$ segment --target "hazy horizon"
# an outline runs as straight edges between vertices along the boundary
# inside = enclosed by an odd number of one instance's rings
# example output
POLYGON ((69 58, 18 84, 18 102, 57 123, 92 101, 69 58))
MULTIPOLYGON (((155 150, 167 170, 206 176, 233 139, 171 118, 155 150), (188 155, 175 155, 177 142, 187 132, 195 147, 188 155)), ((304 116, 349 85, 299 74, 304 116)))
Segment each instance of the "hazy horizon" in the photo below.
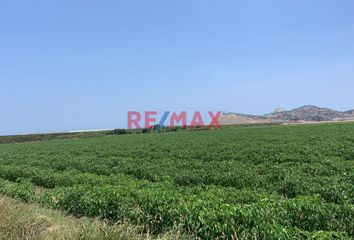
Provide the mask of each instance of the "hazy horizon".
MULTIPOLYGON (((26 132, 20 133, 20 132, 12 134, 0 134, 0 136, 24 135, 33 134, 37 134, 58 133, 80 132, 98 131, 113 130, 118 128, 122 128, 127 129, 127 126, 121 126, 117 127, 108 128, 104 128, 78 129, 73 129, 61 130, 44 132, 26 132)), ((317 107, 326 108, 326 106, 318 106, 311 104, 305 104, 291 109, 279 108, 275 108, 272 110, 265 113, 258 113, 240 112, 224 111, 224 114, 242 114, 260 116, 264 116, 271 113, 275 110, 277 110, 281 109, 286 111, 290 111, 300 107, 309 106, 313 106, 317 107)), ((206 124, 210 122, 210 118, 207 113, 208 112, 201 112, 202 116, 205 121, 206 124)), ((158 111, 156 117, 156 122, 158 123, 162 116, 164 112, 160 111, 158 111)), ((194 113, 193 111, 189 111, 187 112, 188 118, 188 122, 190 122, 191 118, 194 113)), ((354 107, 353 109, 350 109, 342 110, 333 109, 331 110, 344 111, 354 110, 354 107)), ((140 112, 141 115, 144 112, 140 112)), ((175 112, 178 114, 181 112, 175 112)), ((142 125, 143 127, 143 123, 141 123, 142 125)))
POLYGON ((0 2, 0 135, 5 135, 97 129, 126 128, 127 111, 144 111, 149 110, 162 111, 221 111, 263 115, 277 108, 292 109, 308 104, 343 111, 354 109, 354 2, 349 0, 337 2, 322 0, 288 2, 282 1, 256 1, 238 2, 229 0, 213 2, 200 0, 169 2, 159 0, 119 2, 113 1, 71 1, 65 0, 57 2, 39 1, 15 1, 0 2))

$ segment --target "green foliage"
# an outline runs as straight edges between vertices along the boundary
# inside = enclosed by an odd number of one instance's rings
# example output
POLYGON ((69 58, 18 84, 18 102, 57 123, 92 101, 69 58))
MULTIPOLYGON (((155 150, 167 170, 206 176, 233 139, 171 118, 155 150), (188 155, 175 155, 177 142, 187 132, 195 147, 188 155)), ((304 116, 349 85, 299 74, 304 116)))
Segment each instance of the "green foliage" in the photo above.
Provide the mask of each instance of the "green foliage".
MULTIPOLYGON (((0 180, 0 192, 25 201, 36 201, 46 206, 63 210, 78 216, 98 217, 116 222, 127 222, 143 226, 146 232, 157 234, 172 230, 181 231, 205 239, 225 238, 256 239, 354 239, 354 124, 331 124, 326 125, 231 127, 219 130, 201 131, 180 131, 163 134, 126 134, 117 130, 120 135, 107 138, 96 138, 0 145, 0 177, 11 182, 0 180)), ((150 129, 151 132, 165 131, 163 129, 150 129)))
POLYGON ((27 202, 31 201, 34 196, 34 187, 32 183, 29 180, 21 178, 16 179, 17 183, 18 184, 12 184, 10 185, 3 181, 0 184, 0 193, 2 193, 14 198, 27 202))

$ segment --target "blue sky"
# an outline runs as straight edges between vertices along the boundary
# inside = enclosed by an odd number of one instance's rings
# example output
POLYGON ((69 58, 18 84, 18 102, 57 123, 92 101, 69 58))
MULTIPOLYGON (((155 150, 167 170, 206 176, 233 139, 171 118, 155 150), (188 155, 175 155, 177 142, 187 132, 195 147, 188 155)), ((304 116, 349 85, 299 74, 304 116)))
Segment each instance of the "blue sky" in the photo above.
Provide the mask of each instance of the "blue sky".
POLYGON ((226 1, 189 0, 169 1, 164 0, 136 1, 95 1, 85 0, 36 1, 0 0, 0 135, 10 134, 126 127, 126 111, 165 110, 176 111, 187 110, 240 112, 258 114, 267 113, 278 107, 289 109, 307 104, 311 104, 345 110, 354 109, 354 0, 308 0, 286 1, 282 0, 226 1))

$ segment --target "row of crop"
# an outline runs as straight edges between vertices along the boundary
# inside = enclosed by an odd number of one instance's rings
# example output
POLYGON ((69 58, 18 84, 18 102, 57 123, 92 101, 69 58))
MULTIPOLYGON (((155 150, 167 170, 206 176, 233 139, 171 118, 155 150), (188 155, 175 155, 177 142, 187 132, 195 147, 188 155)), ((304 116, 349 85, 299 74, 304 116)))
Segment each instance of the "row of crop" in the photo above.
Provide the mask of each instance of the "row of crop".
MULTIPOLYGON (((197 186, 201 184, 207 184, 224 185, 219 183, 229 181, 235 183, 243 183, 243 186, 237 187, 239 189, 251 189, 263 192, 276 192, 287 197, 295 197, 301 195, 307 195, 320 194, 327 202, 342 203, 347 202, 354 203, 354 188, 352 182, 353 175, 348 174, 345 182, 343 177, 314 177, 302 174, 294 169, 290 174, 282 169, 282 176, 273 171, 270 166, 268 175, 270 179, 266 179, 256 175, 257 174, 249 175, 249 171, 241 172, 225 176, 219 170, 215 170, 213 174, 205 175, 195 174, 192 172, 186 172, 178 177, 176 184, 181 185, 197 186), (266 186, 261 186, 261 184, 266 184, 266 186), (214 174, 219 172, 220 175, 214 174), (253 185, 248 183, 254 183, 253 185)), ((0 177, 14 182, 18 177, 28 178, 35 184, 42 187, 51 188, 62 186, 72 186, 77 184, 98 185, 106 184, 117 185, 128 184, 145 185, 159 185, 159 183, 153 183, 135 179, 123 174, 117 174, 109 176, 85 173, 76 170, 58 171, 23 165, 1 165, 0 172, 0 177)), ((234 183, 229 185, 235 187, 234 183)))
POLYGON ((95 174, 82 172, 74 169, 70 170, 62 171, 57 171, 53 169, 48 169, 39 167, 35 167, 26 165, 0 165, 0 178, 10 181, 15 182, 18 178, 23 178, 28 180, 37 186, 47 188, 62 187, 67 186, 71 186, 79 184, 86 185, 100 185, 104 184, 117 185, 121 185, 138 186, 143 187, 146 185, 152 185, 147 181, 137 180, 133 178, 123 174, 117 174, 109 176, 95 174))
MULTIPOLYGON (((327 234, 340 237, 341 239, 354 237, 354 206, 349 204, 338 205, 325 203, 319 196, 298 197, 293 199, 275 199, 269 196, 249 204, 230 204, 217 200, 212 192, 197 195, 177 192, 173 190, 157 188, 145 189, 135 189, 128 186, 90 186, 78 185, 76 186, 44 191, 40 196, 33 195, 32 199, 48 206, 60 209, 79 216, 99 217, 116 221, 125 221, 144 226, 153 233, 159 233, 173 228, 194 234, 204 239, 211 239, 223 236, 227 238, 236 237, 267 239, 298 239, 307 235, 319 234, 320 230, 327 234)), ((0 192, 28 201, 34 193, 33 186, 24 180, 23 182, 3 187, 0 186, 0 192)))
MULTIPOLYGON (((352 183, 353 173, 347 175, 345 179, 341 176, 335 176, 329 177, 325 176, 319 177, 314 177, 308 174, 304 174, 295 168, 290 172, 283 169, 280 173, 275 168, 269 167, 267 175, 257 175, 257 170, 240 172, 242 171, 236 171, 232 174, 225 175, 219 168, 210 174, 193 171, 187 171, 179 175, 175 178, 174 183, 183 186, 216 185, 236 187, 238 189, 249 189, 261 192, 276 192, 286 197, 291 198, 302 195, 307 195, 320 194, 327 202, 342 203, 348 202, 354 204, 354 188, 352 183)), ((17 178, 26 178, 31 180, 35 185, 47 188, 51 188, 63 186, 71 186, 79 184, 92 185, 100 185, 104 184, 117 185, 121 185, 125 184, 139 186, 161 185, 167 183, 154 183, 142 180, 138 180, 123 174, 117 173, 110 176, 81 172, 75 169, 63 171, 57 171, 53 169, 48 169, 24 165, 0 165, 0 177, 10 181, 16 181, 17 178)))
POLYGON ((340 205, 324 203, 320 197, 299 197, 291 200, 285 199, 281 200, 267 199, 244 205, 223 203, 212 197, 196 195, 179 194, 174 191, 169 191, 162 189, 148 189, 144 190, 128 189, 121 189, 110 186, 94 187, 76 186, 69 189, 58 189, 54 194, 56 200, 53 204, 57 207, 75 214, 82 214, 92 216, 108 217, 116 220, 126 218, 130 221, 137 224, 146 224, 154 231, 162 231, 172 227, 178 227, 190 232, 197 231, 199 236, 210 239, 224 234, 229 237, 235 234, 255 234, 261 239, 269 239, 273 227, 284 230, 297 228, 307 231, 315 231, 319 230, 330 231, 342 231, 353 237, 354 215, 354 206, 349 204, 340 205), (118 208, 121 212, 115 214, 118 208), (79 203, 78 209, 75 203, 79 203))
POLYGON ((139 189, 157 189, 155 188, 171 190, 172 189, 183 194, 203 196, 205 195, 212 196, 218 201, 228 203, 249 203, 257 201, 263 197, 261 196, 269 196, 269 194, 259 192, 259 194, 249 190, 241 190, 248 194, 245 195, 239 195, 240 190, 226 187, 202 185, 187 187, 182 187, 176 186, 168 182, 151 182, 144 180, 135 179, 125 175, 113 175, 109 176, 84 173, 76 170, 60 171, 55 171, 52 169, 46 169, 24 165, 0 165, 0 178, 4 179, 11 182, 18 182, 24 180, 31 183, 36 187, 48 188, 51 189, 57 187, 68 187, 77 185, 96 186, 109 185, 122 188, 139 189))

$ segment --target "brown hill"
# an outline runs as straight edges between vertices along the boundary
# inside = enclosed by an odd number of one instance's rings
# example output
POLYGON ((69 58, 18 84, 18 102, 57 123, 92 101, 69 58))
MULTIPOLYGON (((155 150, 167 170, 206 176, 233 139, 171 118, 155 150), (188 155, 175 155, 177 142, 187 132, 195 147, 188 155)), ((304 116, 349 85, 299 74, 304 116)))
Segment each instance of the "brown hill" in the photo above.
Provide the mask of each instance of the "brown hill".
POLYGON ((270 113, 262 116, 242 114, 232 113, 227 113, 222 115, 219 120, 222 125, 243 124, 266 123, 276 123, 299 122, 310 122, 333 121, 354 120, 354 110, 351 110, 343 112, 334 110, 327 108, 323 108, 311 105, 306 105, 289 111, 282 109, 277 109, 270 113))

